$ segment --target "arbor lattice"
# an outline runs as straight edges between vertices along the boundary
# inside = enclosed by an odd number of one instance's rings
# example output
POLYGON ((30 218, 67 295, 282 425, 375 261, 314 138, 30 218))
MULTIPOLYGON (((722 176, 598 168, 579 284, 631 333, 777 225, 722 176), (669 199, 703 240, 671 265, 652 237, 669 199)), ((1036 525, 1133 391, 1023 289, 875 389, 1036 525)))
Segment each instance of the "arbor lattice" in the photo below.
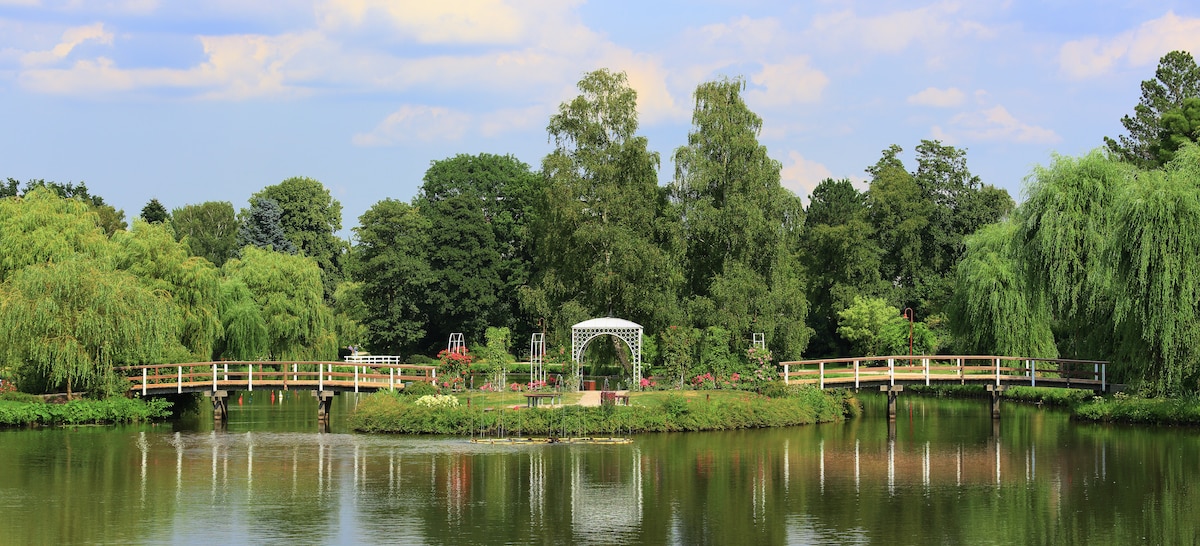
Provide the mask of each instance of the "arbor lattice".
POLYGON ((577 383, 582 381, 582 372, 581 359, 588 343, 593 339, 602 335, 611 335, 625 342, 632 353, 633 367, 633 379, 631 386, 635 387, 640 384, 641 374, 641 338, 644 330, 641 325, 622 319, 609 317, 592 319, 577 324, 572 327, 572 359, 577 365, 576 377, 577 383))

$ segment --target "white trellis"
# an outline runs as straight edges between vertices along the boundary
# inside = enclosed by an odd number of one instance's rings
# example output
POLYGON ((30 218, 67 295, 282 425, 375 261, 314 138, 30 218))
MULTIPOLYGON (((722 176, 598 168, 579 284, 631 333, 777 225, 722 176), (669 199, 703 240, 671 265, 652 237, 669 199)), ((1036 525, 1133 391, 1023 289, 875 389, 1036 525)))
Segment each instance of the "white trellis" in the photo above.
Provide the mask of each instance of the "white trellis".
POLYGON ((633 380, 631 384, 635 386, 639 384, 641 379, 641 339, 643 332, 642 326, 627 320, 609 317, 592 319, 577 324, 572 327, 572 359, 576 366, 576 383, 582 382, 582 371, 581 360, 587 345, 592 339, 605 334, 614 336, 626 343, 632 353, 633 367, 633 380))
POLYGON ((766 350, 765 333, 753 333, 752 347, 759 350, 766 350))
POLYGON ((457 353, 465 349, 465 341, 462 333, 451 333, 448 342, 447 351, 451 353, 457 353))
POLYGON ((546 381, 546 371, 544 365, 545 345, 543 333, 534 333, 531 338, 530 347, 531 381, 546 381))

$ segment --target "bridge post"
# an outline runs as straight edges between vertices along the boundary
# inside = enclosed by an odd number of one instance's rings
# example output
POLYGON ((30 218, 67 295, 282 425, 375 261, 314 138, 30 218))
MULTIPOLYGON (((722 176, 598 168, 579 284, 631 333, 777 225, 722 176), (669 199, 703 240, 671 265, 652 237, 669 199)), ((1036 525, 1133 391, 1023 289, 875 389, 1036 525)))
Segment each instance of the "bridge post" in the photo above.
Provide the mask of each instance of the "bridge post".
POLYGON ((218 422, 222 422, 227 418, 228 412, 228 406, 227 402, 228 396, 228 391, 222 390, 216 390, 212 391, 205 391, 203 396, 212 398, 214 421, 218 422))
POLYGON ((880 385, 880 392, 887 392, 888 402, 888 417, 889 421, 893 421, 896 419, 897 411, 897 406, 896 402, 899 393, 903 391, 904 387, 903 385, 880 385))
POLYGON ((319 390, 317 391, 313 391, 313 395, 318 398, 318 421, 327 421, 331 412, 332 400, 336 392, 330 391, 319 390))
POLYGON ((987 391, 991 394, 992 416, 993 419, 1000 419, 1000 405, 1001 395, 1007 386, 1003 385, 992 385, 987 385, 987 391))

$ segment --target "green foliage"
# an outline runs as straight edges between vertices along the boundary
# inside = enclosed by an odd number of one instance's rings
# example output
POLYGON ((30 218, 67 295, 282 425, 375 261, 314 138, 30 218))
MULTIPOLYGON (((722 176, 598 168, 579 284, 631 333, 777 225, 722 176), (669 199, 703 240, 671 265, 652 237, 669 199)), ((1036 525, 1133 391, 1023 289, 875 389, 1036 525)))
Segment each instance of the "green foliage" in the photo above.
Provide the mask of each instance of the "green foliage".
POLYGON ((1117 141, 1105 136, 1105 145, 1115 158, 1141 168, 1155 168, 1164 165, 1170 158, 1170 154, 1163 154, 1164 133, 1169 135, 1178 129, 1166 124, 1167 113, 1183 108, 1186 99, 1200 97, 1200 69, 1190 52, 1179 50, 1168 52, 1161 58, 1155 73, 1155 78, 1141 82, 1141 98, 1132 115, 1123 116, 1121 122, 1129 134, 1119 136, 1117 141))
POLYGON ((278 203, 270 199, 259 197, 251 198, 251 205, 249 209, 244 209, 239 215, 239 229, 237 235, 237 247, 242 248, 248 246, 290 254, 297 252, 295 245, 287 238, 281 222, 283 212, 278 203))
POLYGON ((113 424, 146 422, 169 417, 171 404, 168 400, 160 398, 142 399, 132 399, 121 397, 113 397, 97 400, 89 399, 73 400, 63 404, 50 404, 39 401, 35 402, 0 399, 0 425, 11 426, 113 424))
POLYGON ((19 370, 23 383, 26 378, 44 381, 49 388, 64 387, 68 392, 104 386, 113 366, 158 361, 175 341, 176 321, 169 299, 144 287, 133 274, 110 269, 106 264, 86 257, 23 268, 10 276, 0 288, 0 351, 4 361, 25 363, 19 370))
POLYGON ((1160 425, 1200 425, 1200 400, 1195 395, 1184 398, 1146 398, 1125 396, 1119 393, 1111 397, 1096 397, 1091 401, 1075 406, 1073 416, 1078 419, 1107 422, 1160 425))
POLYGON ((1195 343, 1200 337, 1200 278, 1195 273, 1200 270, 1200 198, 1200 148, 1188 144, 1165 170, 1144 172, 1135 183, 1124 187, 1116 200, 1112 223, 1113 248, 1111 258, 1115 270, 1116 302, 1114 319, 1121 329, 1135 329, 1149 348, 1144 376, 1153 385, 1155 394, 1176 393, 1197 387, 1196 377, 1200 372, 1200 350, 1195 343))
POLYGON ((264 359, 269 353, 269 340, 266 322, 258 304, 246 284, 238 280, 224 279, 220 286, 221 295, 220 299, 219 314, 224 334, 221 343, 216 352, 219 358, 244 361, 264 359))
POLYGON ((528 166, 511 156, 481 155, 460 155, 433 163, 425 174, 423 185, 413 204, 429 222, 428 262, 438 284, 426 297, 430 311, 428 329, 432 336, 443 338, 445 333, 462 331, 468 339, 480 339, 489 324, 529 333, 533 320, 520 313, 517 290, 529 282, 532 257, 530 225, 535 212, 533 205, 540 179, 528 166))
POLYGON ((1187 144, 1200 142, 1200 96, 1186 98, 1179 108, 1163 113, 1161 120, 1162 127, 1157 139, 1150 145, 1150 152, 1160 164, 1168 164, 1174 157, 1176 152, 1187 144))
POLYGON ((882 298, 856 297, 852 305, 839 313, 839 321, 838 334, 854 345, 858 354, 869 356, 879 356, 889 352, 893 345, 890 338, 894 336, 894 332, 901 326, 907 327, 908 320, 901 317, 899 309, 889 305, 882 298))
POLYGON ((355 280, 361 283, 360 294, 365 313, 362 322, 367 331, 366 344, 371 351, 378 354, 397 354, 418 352, 427 348, 420 345, 426 337, 427 311, 426 296, 434 287, 436 278, 426 260, 431 224, 416 208, 400 201, 386 199, 375 204, 359 218, 359 226, 354 229, 358 242, 354 249, 353 268, 355 280))
POLYGON ((1031 289, 1016 257, 1018 225, 1014 222, 1005 222, 985 227, 966 239, 967 251, 956 272, 956 288, 949 308, 954 331, 966 354, 976 354, 1054 358, 1058 356, 1051 328, 1051 316, 1043 298, 1039 298, 1031 289))
POLYGON ((167 297, 174 306, 177 339, 193 356, 194 360, 203 361, 212 358, 215 346, 222 334, 222 325, 218 314, 220 273, 212 264, 203 258, 189 256, 186 247, 176 241, 169 225, 164 223, 152 224, 136 219, 133 231, 114 234, 112 240, 116 247, 116 266, 133 274, 149 289, 167 297))
POLYGON ((415 381, 406 384, 405 388, 400 391, 401 394, 408 396, 419 397, 436 394, 438 391, 437 387, 432 383, 423 381, 415 381))
POLYGON ((221 267, 225 262, 236 255, 239 226, 233 206, 229 201, 212 201, 194 205, 189 205, 172 210, 170 223, 178 239, 187 245, 192 255, 206 258, 217 267, 221 267))
POLYGON ((660 333, 662 342, 660 347, 662 362, 662 375, 674 382, 677 388, 682 388, 684 381, 694 357, 694 349, 699 333, 694 328, 671 325, 660 333))
MULTIPOLYGON (((342 228, 341 205, 319 181, 304 177, 293 177, 274 185, 265 187, 250 199, 253 204, 258 198, 274 201, 279 207, 279 225, 284 235, 296 252, 313 259, 320 269, 323 295, 327 302, 332 297, 337 285, 344 277, 343 260, 347 250, 347 243, 334 235, 342 228)), ((282 247, 275 247, 279 251, 287 251, 282 247)))
POLYGON ((635 401, 633 406, 584 407, 568 406, 562 408, 507 411, 484 411, 479 405, 430 408, 413 403, 414 398, 385 393, 376 393, 364 399, 350 418, 351 427, 357 431, 421 434, 495 434, 502 430, 532 435, 567 436, 598 434, 680 431, 723 430, 797 425, 840 420, 857 411, 857 403, 846 392, 826 392, 812 387, 797 390, 789 396, 773 399, 747 393, 733 396, 685 397, 676 393, 667 393, 660 403, 635 401))
MULTIPOLYGON (((106 235, 111 235, 116 232, 126 229, 123 210, 119 210, 105 203, 104 199, 100 196, 91 194, 82 181, 77 185, 69 182, 64 184, 40 179, 30 179, 22 190, 22 195, 26 196, 36 191, 46 191, 61 198, 85 203, 92 212, 96 213, 100 226, 106 235)), ((10 184, 15 181, 9 179, 10 184)))
POLYGON ((103 261, 109 259, 111 250, 108 239, 99 225, 99 218, 84 201, 60 197, 45 188, 35 188, 20 198, 0 199, 0 282, 14 272, 30 265, 64 261, 79 255, 103 261))
MULTIPOLYGON (((767 151, 757 140, 763 122, 741 99, 744 83, 740 80, 723 80, 701 83, 696 90, 693 126, 686 145, 675 151, 676 172, 671 191, 681 210, 686 251, 683 267, 689 314, 696 327, 720 326, 734 332, 765 331, 774 350, 783 355, 801 355, 812 332, 803 324, 808 310, 803 285, 789 265, 797 259, 804 212, 798 197, 780 186, 780 164, 768 156, 767 151)), ((745 349, 744 334, 732 337, 732 349, 745 349)))
POLYGON ((625 317, 653 331, 667 325, 676 306, 674 293, 680 277, 668 254, 659 243, 663 234, 665 195, 657 185, 658 154, 649 151, 646 138, 637 136, 636 93, 628 84, 625 74, 600 70, 587 74, 578 84, 581 95, 561 105, 547 127, 555 148, 542 162, 543 185, 538 204, 540 212, 535 229, 535 278, 521 296, 529 315, 546 318, 551 339, 564 341, 577 318, 608 315, 625 317))
POLYGON ((276 360, 331 360, 337 356, 337 339, 331 323, 332 314, 324 302, 320 270, 314 261, 308 258, 246 247, 240 259, 231 260, 222 268, 228 280, 242 282, 257 305, 267 332, 269 355, 276 360))
POLYGON ((168 214, 166 209, 156 198, 152 198, 141 210, 140 218, 145 222, 153 224, 160 224, 168 221, 168 214))

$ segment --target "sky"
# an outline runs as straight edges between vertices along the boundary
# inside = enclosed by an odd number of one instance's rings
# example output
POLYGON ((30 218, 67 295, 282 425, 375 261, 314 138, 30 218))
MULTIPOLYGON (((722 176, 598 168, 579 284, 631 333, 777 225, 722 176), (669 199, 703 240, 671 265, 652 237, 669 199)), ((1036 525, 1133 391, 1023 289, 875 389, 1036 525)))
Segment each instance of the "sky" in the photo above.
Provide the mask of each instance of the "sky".
POLYGON ((909 170, 916 168, 911 151, 925 138, 967 149, 968 168, 985 183, 1007 189, 1019 202, 1027 174, 1056 155, 1081 155, 1124 132, 1119 120, 1139 102, 1141 80, 1151 79, 1160 56, 1178 48, 1200 56, 1200 2, 1065 0, 975 2, 690 0, 686 1, 457 0, 210 0, 184 3, 155 0, 0 0, 0 177, 82 183, 132 218, 154 197, 169 209, 209 201, 228 201, 241 210, 254 192, 292 176, 306 176, 322 182, 343 206, 343 235, 350 237, 360 215, 381 199, 412 200, 431 162, 461 154, 511 154, 536 170, 551 147, 546 130, 550 115, 577 94, 576 83, 592 69, 624 71, 638 95, 640 132, 661 157, 660 185, 674 177, 673 151, 687 142, 696 85, 719 78, 741 78, 747 105, 764 120, 759 140, 782 166, 782 184, 804 198, 823 178, 848 178, 865 185, 866 170, 892 143, 902 147, 909 170))

